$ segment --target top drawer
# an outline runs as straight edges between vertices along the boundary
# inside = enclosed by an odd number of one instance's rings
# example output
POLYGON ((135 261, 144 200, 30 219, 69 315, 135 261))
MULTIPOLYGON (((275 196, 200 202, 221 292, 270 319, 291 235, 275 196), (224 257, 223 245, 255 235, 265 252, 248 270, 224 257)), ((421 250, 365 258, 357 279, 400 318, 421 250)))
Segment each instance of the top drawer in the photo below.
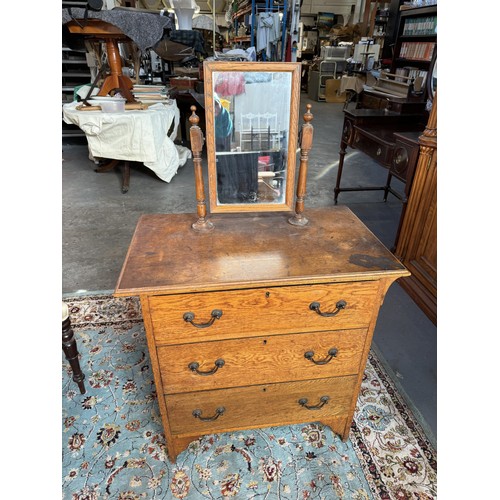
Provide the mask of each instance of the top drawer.
POLYGON ((378 282, 356 282, 350 283, 261 288, 255 289, 171 295, 165 296, 153 296, 149 298, 149 305, 154 337, 157 345, 178 344, 245 336, 252 336, 358 328, 367 327, 371 321, 378 289, 378 282), (315 302, 319 307, 314 311, 315 302))

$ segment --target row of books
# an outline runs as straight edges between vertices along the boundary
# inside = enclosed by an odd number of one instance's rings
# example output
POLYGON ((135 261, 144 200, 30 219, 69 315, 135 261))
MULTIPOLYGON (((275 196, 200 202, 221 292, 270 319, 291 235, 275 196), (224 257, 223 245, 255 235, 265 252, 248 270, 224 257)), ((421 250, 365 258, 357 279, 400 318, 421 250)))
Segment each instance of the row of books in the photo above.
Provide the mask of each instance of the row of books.
POLYGON ((132 92, 135 99, 140 102, 147 104, 153 104, 159 102, 169 103, 169 97, 166 86, 162 85, 133 85, 132 92))
POLYGON ((425 61, 430 61, 432 57, 436 43, 434 42, 403 42, 400 49, 399 56, 401 58, 412 60, 425 61))
POLYGON ((437 16, 430 16, 428 17, 410 18, 405 20, 402 36, 419 36, 432 35, 436 34, 437 20, 437 16))
MULTIPOLYGON (((395 69, 395 74, 400 76, 412 78, 415 81, 418 77, 422 78, 422 83, 421 81, 422 88, 425 84, 428 72, 424 70, 414 67, 408 66, 403 67, 395 69)), ((395 77, 395 81, 401 81, 405 82, 408 80, 401 78, 395 77)))

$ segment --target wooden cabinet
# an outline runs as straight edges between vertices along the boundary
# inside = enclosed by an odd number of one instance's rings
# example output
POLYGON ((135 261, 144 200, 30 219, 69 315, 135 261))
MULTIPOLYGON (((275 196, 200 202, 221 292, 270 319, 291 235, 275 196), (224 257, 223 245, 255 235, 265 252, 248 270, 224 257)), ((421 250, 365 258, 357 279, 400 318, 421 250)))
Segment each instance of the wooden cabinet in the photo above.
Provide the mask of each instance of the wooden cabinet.
POLYGON ((347 207, 309 209, 307 226, 295 226, 288 223, 288 213, 211 215, 214 231, 202 233, 190 229, 195 216, 191 214, 145 215, 138 222, 115 292, 115 296, 140 296, 147 339, 166 439, 169 459, 173 462, 189 443, 205 434, 321 420, 346 441, 348 435, 380 305, 392 281, 409 274, 402 264, 386 249, 347 207))
POLYGON ((437 320, 437 97, 435 97, 427 126, 424 132, 419 138, 420 150, 411 191, 408 202, 401 225, 400 233, 395 253, 413 275, 401 279, 400 284, 435 324, 437 320))

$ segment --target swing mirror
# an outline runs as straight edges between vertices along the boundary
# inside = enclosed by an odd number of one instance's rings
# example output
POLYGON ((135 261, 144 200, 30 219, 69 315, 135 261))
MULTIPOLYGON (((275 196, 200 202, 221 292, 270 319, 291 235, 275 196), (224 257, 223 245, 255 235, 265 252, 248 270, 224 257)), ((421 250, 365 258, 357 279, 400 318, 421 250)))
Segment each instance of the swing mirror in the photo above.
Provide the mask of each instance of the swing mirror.
POLYGON ((296 163, 297 158, 300 87, 300 63, 248 62, 233 62, 205 61, 204 66, 204 79, 209 201, 211 212, 260 212, 293 210, 296 163))

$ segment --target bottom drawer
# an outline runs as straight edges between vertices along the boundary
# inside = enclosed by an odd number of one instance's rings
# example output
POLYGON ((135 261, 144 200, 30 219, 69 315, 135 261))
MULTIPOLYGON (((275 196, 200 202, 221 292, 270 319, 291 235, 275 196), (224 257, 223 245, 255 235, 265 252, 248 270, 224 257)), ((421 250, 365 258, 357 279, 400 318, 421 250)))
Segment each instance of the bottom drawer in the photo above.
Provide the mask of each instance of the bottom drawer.
POLYGON ((352 376, 255 386, 171 395, 165 395, 170 430, 174 435, 193 434, 203 434, 263 426, 282 425, 315 421, 332 417, 347 415, 353 398, 357 379, 355 375, 352 376))

